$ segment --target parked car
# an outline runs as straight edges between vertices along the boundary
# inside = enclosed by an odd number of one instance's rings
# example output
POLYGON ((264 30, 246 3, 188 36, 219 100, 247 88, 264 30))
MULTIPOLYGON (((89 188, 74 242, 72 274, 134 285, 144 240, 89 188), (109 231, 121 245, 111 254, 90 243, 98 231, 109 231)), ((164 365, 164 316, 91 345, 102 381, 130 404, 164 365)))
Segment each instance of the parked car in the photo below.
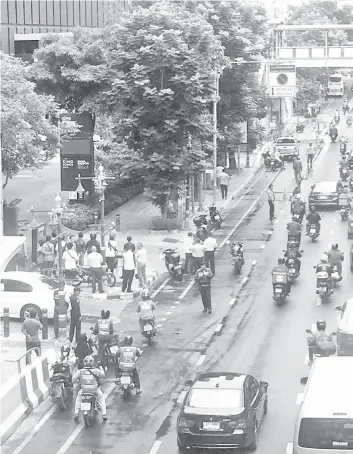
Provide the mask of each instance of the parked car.
POLYGON ((349 298, 344 304, 335 307, 339 314, 338 316, 337 339, 337 355, 353 355, 353 298, 349 298))
POLYGON ((38 273, 27 272, 23 271, 11 271, 2 273, 1 277, 0 296, 0 310, 2 315, 4 307, 9 308, 9 313, 11 318, 19 318, 23 321, 28 315, 31 308, 36 309, 40 319, 42 314, 40 309, 45 308, 48 310, 48 317, 53 318, 54 301, 53 296, 54 290, 59 287, 58 282, 52 279, 38 273))
POLYGON ((325 181, 319 182, 312 186, 311 191, 308 198, 308 206, 323 207, 331 207, 338 208, 339 195, 338 186, 338 182, 333 180, 325 181))
POLYGON ((185 397, 177 422, 177 443, 180 451, 184 452, 187 448, 215 449, 238 449, 247 448, 254 451, 257 446, 258 431, 266 413, 268 404, 267 383, 262 381, 258 381, 250 375, 240 373, 216 372, 214 373, 204 373, 197 376, 195 381, 185 382, 190 388, 185 397))
POLYGON ((300 141, 299 141, 294 137, 278 137, 274 145, 275 150, 279 152, 279 153, 283 159, 294 159, 299 156, 299 145, 300 141))

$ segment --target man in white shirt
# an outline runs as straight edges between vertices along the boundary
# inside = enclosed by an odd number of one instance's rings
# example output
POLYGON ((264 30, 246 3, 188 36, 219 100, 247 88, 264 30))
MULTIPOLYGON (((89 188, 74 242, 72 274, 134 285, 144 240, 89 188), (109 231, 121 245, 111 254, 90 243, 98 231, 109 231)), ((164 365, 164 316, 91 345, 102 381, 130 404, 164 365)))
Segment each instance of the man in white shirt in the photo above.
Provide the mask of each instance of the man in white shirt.
POLYGON ((91 252, 87 257, 87 263, 90 267, 92 278, 92 293, 96 293, 96 283, 98 283, 98 289, 100 293, 104 293, 102 279, 104 271, 102 267, 104 262, 103 258, 101 254, 97 252, 97 248, 92 245, 91 252))
POLYGON ((192 259, 193 273, 194 273, 201 267, 204 262, 204 254, 205 248, 203 244, 201 244, 201 240, 199 238, 195 238, 195 242, 190 248, 190 250, 192 255, 192 259))
POLYGON ((142 243, 138 242, 140 243, 137 243, 137 250, 135 251, 136 269, 136 270, 139 280, 140 287, 144 288, 147 284, 146 272, 147 252, 142 243))
POLYGON ((64 262, 65 277, 68 279, 74 279, 77 275, 77 266, 79 259, 78 255, 74 249, 73 244, 72 242, 68 242, 67 245, 66 249, 63 253, 62 258, 64 262))
POLYGON ((123 256, 123 277, 122 292, 125 292, 127 290, 128 293, 131 293, 132 291, 131 287, 135 272, 136 263, 134 254, 132 250, 132 246, 129 244, 128 246, 124 245, 128 248, 124 251, 123 256))
POLYGON ((192 232, 188 232, 186 239, 185 237, 183 241, 185 256, 185 272, 188 273, 192 273, 192 254, 190 249, 194 242, 193 236, 192 232))
POLYGON ((212 274, 215 275, 215 251, 217 247, 217 243, 211 232, 209 232, 208 236, 209 237, 205 240, 203 245, 205 249, 204 256, 206 267, 211 269, 212 274))

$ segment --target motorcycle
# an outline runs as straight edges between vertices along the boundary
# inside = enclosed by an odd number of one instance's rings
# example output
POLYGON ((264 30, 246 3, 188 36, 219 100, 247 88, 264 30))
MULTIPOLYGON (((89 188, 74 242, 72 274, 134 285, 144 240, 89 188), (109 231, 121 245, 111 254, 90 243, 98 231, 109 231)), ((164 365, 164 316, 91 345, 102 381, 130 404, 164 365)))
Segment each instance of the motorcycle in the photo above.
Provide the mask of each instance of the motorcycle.
MULTIPOLYGON (((77 278, 74 280, 77 281, 74 285, 77 286, 81 285, 83 283, 91 285, 92 283, 92 273, 90 267, 80 267, 78 271, 77 278)), ((105 272, 102 278, 106 283, 108 287, 114 287, 116 283, 116 278, 114 274, 110 272, 105 272)))
POLYGON ((349 215, 349 211, 348 210, 346 207, 342 207, 340 210, 340 213, 342 221, 347 221, 349 215))
POLYGON ((339 268, 335 265, 332 270, 331 276, 333 288, 335 288, 340 280, 341 280, 339 274, 338 269, 339 268))
POLYGON ((330 133, 331 142, 334 143, 337 139, 338 135, 336 133, 332 133, 331 135, 330 133))
POLYGON ((286 265, 288 268, 288 278, 291 283, 293 283, 294 282, 296 278, 298 278, 300 273, 299 272, 294 259, 290 258, 286 263, 286 265))
POLYGON ((282 167, 282 163, 274 159, 271 159, 270 162, 270 167, 269 167, 271 171, 275 171, 281 169, 282 167))
POLYGON ((93 425, 100 410, 98 403, 96 393, 91 393, 86 392, 82 393, 80 410, 83 416, 85 427, 90 427, 93 425))
POLYGON ((209 212, 212 225, 213 224, 214 224, 217 230, 221 227, 221 224, 223 220, 219 212, 216 207, 212 205, 212 206, 209 207, 209 212))
POLYGON ((152 338, 156 335, 156 331, 154 327, 153 320, 151 319, 149 320, 143 320, 143 333, 142 331, 143 336, 147 339, 148 343, 148 345, 152 345, 152 338))
POLYGON ((346 181, 348 179, 349 175, 349 171, 347 167, 341 167, 340 170, 340 178, 344 181, 346 181))
MULTIPOLYGON (((320 343, 320 339, 318 344, 318 340, 314 337, 312 332, 310 329, 306 329, 306 333, 310 334, 307 340, 309 351, 312 349, 314 350, 313 355, 313 360, 319 357, 327 357, 335 355, 336 351, 336 346, 334 342, 325 341, 324 338, 320 343)), ((308 365, 310 369, 311 368, 313 361, 309 361, 308 365)), ((332 336, 337 334, 334 331, 331 335, 332 336)))
POLYGON ((335 115, 334 120, 337 125, 340 121, 340 116, 339 115, 335 115))
POLYGON ((295 211, 294 211, 292 215, 292 220, 299 223, 302 223, 304 213, 303 212, 295 211))
POLYGON ((347 118, 346 121, 347 126, 350 127, 352 126, 352 118, 347 118))
POLYGON ((298 123, 296 126, 296 132, 298 133, 302 133, 304 131, 305 127, 305 123, 298 123))
MULTIPOLYGON (((329 287, 329 277, 328 273, 324 271, 321 271, 316 274, 316 281, 317 279, 316 285, 317 289, 316 290, 316 295, 317 293, 322 301, 323 301, 330 297, 333 292, 329 287)), ((316 268, 315 265, 314 268, 316 268)))
POLYGON ((340 144, 340 152, 343 156, 346 152, 346 150, 347 146, 345 142, 344 142, 340 144))
POLYGON ((63 359, 53 364, 51 368, 54 372, 50 378, 51 386, 50 394, 53 402, 59 407, 60 411, 65 411, 72 399, 73 395, 72 375, 71 374, 70 366, 67 362, 66 364, 63 359))
POLYGON ((244 265, 244 259, 241 253, 237 252, 235 249, 236 246, 240 246, 238 244, 232 243, 230 252, 232 257, 232 261, 234 269, 235 274, 238 275, 241 273, 242 266, 244 265))
POLYGON ((180 254, 178 253, 176 249, 170 248, 166 249, 162 252, 162 257, 164 257, 165 264, 168 271, 171 277, 175 278, 177 281, 181 282, 183 273, 180 254))
POLYGON ((300 247, 300 245, 301 235, 299 238, 296 236, 288 235, 287 243, 287 247, 289 247, 289 244, 294 243, 292 242, 296 243, 298 248, 300 247))
POLYGON ((317 226, 314 224, 310 224, 309 229, 309 235, 308 235, 312 242, 316 241, 315 240, 319 235, 319 233, 317 231, 317 226))
POLYGON ((272 275, 272 280, 274 285, 273 298, 276 302, 277 306, 284 302, 287 296, 288 296, 287 285, 287 276, 285 273, 273 272, 272 275))
POLYGON ((353 178, 350 178, 349 181, 349 190, 352 191, 353 191, 353 178))

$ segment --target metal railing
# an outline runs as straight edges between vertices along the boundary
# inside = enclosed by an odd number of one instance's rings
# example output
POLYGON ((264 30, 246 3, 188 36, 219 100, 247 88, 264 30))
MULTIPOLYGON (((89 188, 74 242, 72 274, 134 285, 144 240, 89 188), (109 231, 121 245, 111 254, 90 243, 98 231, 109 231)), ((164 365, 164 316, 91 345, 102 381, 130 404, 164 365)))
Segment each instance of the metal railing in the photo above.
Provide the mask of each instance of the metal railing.
POLYGON ((37 357, 40 357, 41 355, 41 349, 38 347, 33 347, 30 349, 24 354, 19 358, 14 360, 7 360, 7 362, 15 362, 17 363, 18 373, 20 374, 22 370, 21 364, 21 360, 24 358, 26 358, 26 366, 32 364, 32 353, 36 352, 37 357), (38 356, 37 354, 38 351, 38 356))

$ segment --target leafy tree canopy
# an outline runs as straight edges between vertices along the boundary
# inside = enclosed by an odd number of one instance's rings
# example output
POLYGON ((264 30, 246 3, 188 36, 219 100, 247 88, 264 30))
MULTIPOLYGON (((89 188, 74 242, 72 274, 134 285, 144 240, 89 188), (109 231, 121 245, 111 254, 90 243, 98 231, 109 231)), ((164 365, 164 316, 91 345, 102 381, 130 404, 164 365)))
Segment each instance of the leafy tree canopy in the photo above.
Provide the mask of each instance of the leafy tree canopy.
MULTIPOLYGON (((23 168, 36 166, 46 158, 52 157, 57 152, 59 144, 59 128, 52 123, 51 119, 59 116, 61 112, 54 101, 54 97, 36 93, 36 85, 29 80, 28 66, 19 59, 6 55, 0 52, 1 64, 1 136, 2 158, 2 171, 5 176, 4 188, 10 179, 23 168)), ((61 133, 63 138, 75 133, 78 129, 77 123, 66 120, 61 125, 61 133)))

